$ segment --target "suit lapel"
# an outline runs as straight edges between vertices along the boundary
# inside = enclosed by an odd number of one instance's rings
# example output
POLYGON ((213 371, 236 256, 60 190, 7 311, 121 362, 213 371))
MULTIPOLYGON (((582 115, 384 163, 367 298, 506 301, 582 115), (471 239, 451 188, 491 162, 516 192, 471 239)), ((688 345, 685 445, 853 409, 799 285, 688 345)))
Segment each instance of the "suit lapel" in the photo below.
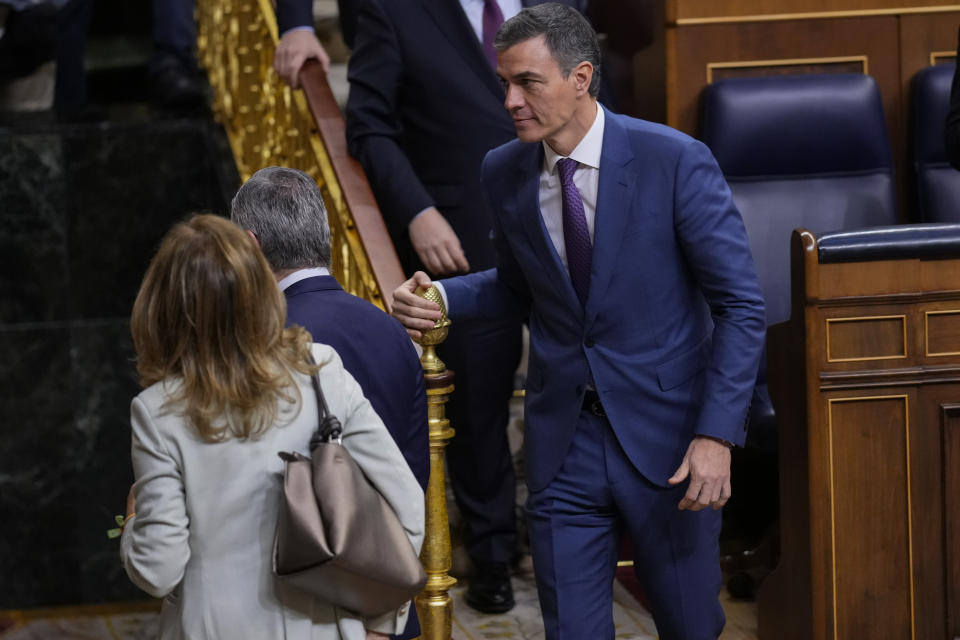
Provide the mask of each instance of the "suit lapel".
POLYGON ((605 124, 599 178, 590 291, 587 303, 587 323, 592 322, 599 306, 598 302, 604 298, 623 239, 623 232, 629 218, 629 207, 635 176, 627 169, 634 157, 627 143, 627 132, 616 116, 605 108, 605 124))
POLYGON ((496 97, 498 101, 502 102, 504 98, 503 90, 483 51, 481 44, 458 0, 421 0, 426 11, 436 23, 439 29, 448 40, 452 46, 479 77, 483 83, 496 97))
POLYGON ((543 161, 543 150, 541 142, 529 145, 530 151, 517 174, 516 202, 517 212, 527 234, 531 245, 542 264, 544 273, 548 279, 555 282, 564 289, 564 296, 578 317, 582 317, 583 308, 574 289, 568 272, 564 267, 550 238, 543 222, 539 204, 539 176, 543 161))

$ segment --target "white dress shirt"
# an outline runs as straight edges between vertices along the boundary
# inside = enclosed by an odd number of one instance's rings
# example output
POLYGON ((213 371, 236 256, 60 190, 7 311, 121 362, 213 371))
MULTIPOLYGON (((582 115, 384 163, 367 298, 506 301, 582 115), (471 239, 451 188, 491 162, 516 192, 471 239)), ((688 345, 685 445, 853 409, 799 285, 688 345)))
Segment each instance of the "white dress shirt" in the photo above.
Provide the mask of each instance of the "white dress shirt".
MULTIPOLYGON (((484 0, 460 0, 460 3, 473 29, 481 43, 483 38, 482 31, 482 18, 483 14, 484 0)), ((505 21, 510 19, 519 13, 522 8, 521 0, 496 0, 505 21)))
POLYGON ((325 267, 318 267, 316 268, 306 268, 295 271, 282 279, 278 283, 278 287, 282 292, 294 284, 307 278, 330 275, 329 270, 325 267))
MULTIPOLYGON (((579 162, 573 178, 583 201, 585 217, 591 240, 593 243, 598 192, 599 174, 605 119, 603 108, 598 104, 595 119, 591 127, 568 157, 579 162)), ((559 174, 556 165, 557 161, 563 157, 556 153, 547 142, 543 140, 544 161, 539 180, 539 195, 540 213, 551 241, 563 265, 567 267, 567 261, 563 230, 562 207, 562 193, 559 174)))

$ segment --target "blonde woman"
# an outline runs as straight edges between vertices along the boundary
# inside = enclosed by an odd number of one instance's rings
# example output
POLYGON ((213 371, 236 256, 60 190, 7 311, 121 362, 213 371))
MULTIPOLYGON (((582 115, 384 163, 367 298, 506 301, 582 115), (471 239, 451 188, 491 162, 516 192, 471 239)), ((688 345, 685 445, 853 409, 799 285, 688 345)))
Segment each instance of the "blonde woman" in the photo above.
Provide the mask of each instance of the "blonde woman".
POLYGON ((309 376, 316 370, 331 411, 343 424, 343 444, 398 515, 415 549, 421 546, 424 521, 423 493, 387 431, 332 348, 312 343, 309 334, 301 328, 284 329, 285 305, 265 259, 248 235, 225 219, 203 214, 173 228, 164 239, 147 272, 134 306, 131 324, 141 382, 145 388, 132 402, 132 455, 135 478, 120 550, 130 580, 152 595, 164 598, 160 622, 161 639, 372 639, 403 631, 409 605, 376 619, 363 619, 277 581, 272 573, 271 552, 281 494, 283 463, 276 452, 296 450, 308 455, 308 443, 317 423, 317 404, 309 376))

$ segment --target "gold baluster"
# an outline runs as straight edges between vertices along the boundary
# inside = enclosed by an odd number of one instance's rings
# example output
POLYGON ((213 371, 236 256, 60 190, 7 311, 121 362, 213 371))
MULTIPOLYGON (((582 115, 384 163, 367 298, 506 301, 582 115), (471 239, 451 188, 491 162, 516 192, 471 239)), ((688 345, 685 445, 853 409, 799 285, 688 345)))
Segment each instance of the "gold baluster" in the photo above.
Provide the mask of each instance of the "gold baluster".
POLYGON ((445 405, 454 388, 454 375, 437 356, 435 347, 445 340, 450 324, 441 295, 434 285, 428 289, 418 291, 418 295, 438 303, 442 311, 442 318, 436 322, 434 329, 424 332, 419 342, 423 347, 421 364, 424 371, 427 390, 430 454, 430 474, 426 497, 426 532, 420 558, 428 577, 425 589, 414 599, 421 623, 421 640, 447 640, 451 639, 453 604, 448 592, 457 582, 448 573, 453 562, 446 499, 446 484, 444 462, 444 449, 448 441, 455 435, 445 414, 445 405))

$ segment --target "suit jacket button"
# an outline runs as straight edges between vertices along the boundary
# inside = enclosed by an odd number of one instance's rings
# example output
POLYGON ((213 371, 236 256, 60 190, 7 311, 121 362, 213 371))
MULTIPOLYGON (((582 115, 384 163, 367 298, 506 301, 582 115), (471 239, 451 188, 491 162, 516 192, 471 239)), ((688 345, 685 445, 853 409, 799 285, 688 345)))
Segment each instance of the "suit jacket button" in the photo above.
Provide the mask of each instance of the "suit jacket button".
POLYGON ((585 346, 589 348, 592 348, 595 344, 595 340, 591 337, 587 337, 584 342, 585 346))

